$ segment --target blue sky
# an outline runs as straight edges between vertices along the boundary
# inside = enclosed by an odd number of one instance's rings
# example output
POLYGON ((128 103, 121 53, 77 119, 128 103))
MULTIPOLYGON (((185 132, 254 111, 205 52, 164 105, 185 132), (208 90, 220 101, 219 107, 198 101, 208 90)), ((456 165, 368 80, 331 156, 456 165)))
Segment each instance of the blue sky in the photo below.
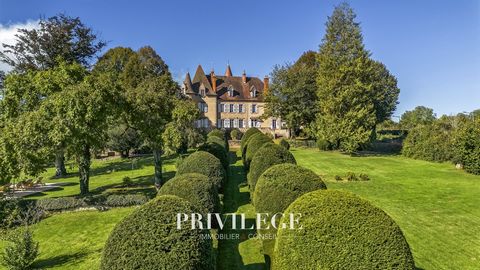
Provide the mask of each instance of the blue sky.
MULTIPOLYGON (((334 6, 341 2, 328 0, 276 1, 272 0, 218 1, 95 1, 91 0, 75 1, 49 0, 12 1, 0 0, 0 41, 11 40, 12 28, 19 25, 31 26, 41 16, 48 17, 60 12, 79 17, 109 42, 109 47, 128 46, 136 49, 144 45, 152 45, 164 59, 178 80, 183 77, 186 71, 194 72, 199 63, 208 71, 213 67, 217 73, 223 73, 227 62, 231 64, 233 72, 239 74, 245 69, 247 74, 262 77, 270 72, 273 65, 296 60, 305 50, 317 50, 325 30, 324 25, 334 6)), ((480 0, 438 1, 429 0, 415 1, 352 0, 348 1, 355 10, 362 27, 366 48, 372 52, 373 58, 383 62, 397 78, 401 92, 397 115, 418 105, 423 105, 433 108, 437 114, 450 114, 480 108, 480 0)))

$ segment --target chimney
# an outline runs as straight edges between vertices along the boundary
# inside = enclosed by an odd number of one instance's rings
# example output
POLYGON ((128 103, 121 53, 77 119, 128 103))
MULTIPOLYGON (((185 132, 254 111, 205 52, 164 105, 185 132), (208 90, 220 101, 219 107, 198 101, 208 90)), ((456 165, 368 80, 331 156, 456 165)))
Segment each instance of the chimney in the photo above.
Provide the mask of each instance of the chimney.
POLYGON ((242 82, 245 83, 247 82, 247 79, 245 70, 244 69, 242 76, 242 82))
POLYGON ((264 90, 264 96, 266 96, 268 92, 269 84, 269 77, 267 76, 265 76, 263 82, 264 80, 264 87, 263 92, 264 90))
POLYGON ((227 77, 231 77, 232 76, 232 72, 229 64, 228 63, 227 68, 225 75, 227 77))
POLYGON ((211 80, 212 90, 214 92, 216 92, 216 76, 213 69, 212 70, 210 74, 211 76, 211 80))

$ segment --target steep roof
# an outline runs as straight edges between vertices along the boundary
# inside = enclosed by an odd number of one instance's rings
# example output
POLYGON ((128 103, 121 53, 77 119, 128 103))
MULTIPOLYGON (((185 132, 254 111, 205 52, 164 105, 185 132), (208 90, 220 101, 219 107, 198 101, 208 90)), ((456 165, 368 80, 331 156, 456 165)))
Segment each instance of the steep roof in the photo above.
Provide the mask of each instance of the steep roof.
POLYGON ((199 65, 191 84, 185 83, 186 87, 187 87, 186 92, 199 94, 201 84, 203 84, 206 90, 206 95, 217 95, 219 99, 233 101, 263 101, 263 97, 264 85, 263 81, 256 77, 246 77, 246 83, 244 83, 241 76, 232 76, 230 66, 227 66, 226 74, 230 73, 230 76, 219 76, 215 75, 216 81, 216 89, 212 89, 212 78, 211 74, 207 75, 204 73, 203 68, 199 65), (257 96, 252 98, 251 91, 256 88, 257 96), (230 96, 228 92, 230 87, 234 89, 233 96, 230 96))

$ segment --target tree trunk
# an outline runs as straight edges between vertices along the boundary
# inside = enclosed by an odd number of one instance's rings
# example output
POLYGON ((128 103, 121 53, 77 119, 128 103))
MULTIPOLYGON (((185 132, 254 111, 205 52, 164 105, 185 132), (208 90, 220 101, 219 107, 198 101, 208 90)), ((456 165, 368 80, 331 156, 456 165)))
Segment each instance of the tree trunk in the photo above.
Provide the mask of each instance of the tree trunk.
POLYGON ((55 166, 56 170, 55 173, 55 177, 58 178, 66 176, 67 172, 65 166, 65 159, 64 152, 62 148, 58 148, 60 149, 57 149, 55 157, 55 166))
POLYGON ((79 166, 80 188, 80 195, 87 195, 89 192, 89 176, 91 161, 90 148, 91 147, 87 144, 83 146, 82 152, 79 158, 79 166))
POLYGON ((154 181, 155 186, 158 190, 162 185, 163 183, 162 176, 162 162, 161 158, 162 152, 160 149, 155 149, 153 150, 154 162, 154 166, 155 170, 154 181))

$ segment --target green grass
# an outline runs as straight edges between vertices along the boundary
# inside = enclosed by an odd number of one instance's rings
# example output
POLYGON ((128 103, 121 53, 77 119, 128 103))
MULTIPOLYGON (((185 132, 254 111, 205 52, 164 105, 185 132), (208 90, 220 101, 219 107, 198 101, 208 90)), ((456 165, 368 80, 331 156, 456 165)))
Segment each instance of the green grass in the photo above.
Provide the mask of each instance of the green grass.
MULTIPOLYGON (((92 164, 90 182, 89 186, 91 193, 95 194, 102 193, 120 193, 124 191, 120 186, 123 178, 127 176, 131 178, 136 187, 127 189, 129 193, 140 192, 151 194, 155 192, 153 181, 154 170, 152 157, 135 158, 125 159, 116 158, 104 160, 93 160, 92 164)), ((67 185, 56 189, 28 196, 29 199, 36 199, 50 197, 55 197, 74 196, 79 194, 79 189, 78 168, 67 168, 68 172, 67 177, 57 179, 52 177, 55 171, 54 168, 50 168, 42 174, 43 182, 54 183, 67 183, 67 185)), ((175 156, 170 157, 166 157, 163 163, 163 176, 168 179, 174 176, 175 168, 175 156)))
POLYGON ((368 200, 388 213, 401 227, 412 249, 417 267, 424 269, 480 269, 480 176, 471 175, 457 169, 451 164, 441 164, 409 159, 398 156, 351 157, 337 153, 323 152, 313 149, 291 149, 299 165, 309 168, 322 176, 326 180, 328 188, 348 190, 368 200), (333 179, 335 175, 343 176, 349 171, 368 174, 372 180, 365 182, 338 182, 333 179))
MULTIPOLYGON (((321 152, 314 149, 291 149, 299 165, 312 169, 324 179, 329 189, 344 189, 360 195, 385 211, 400 225, 412 249, 417 267, 421 269, 480 269, 480 176, 471 175, 455 169, 451 164, 440 164, 414 160, 396 156, 352 157, 333 152, 321 152), (372 180, 365 182, 338 182, 334 180, 335 175, 343 176, 349 171, 368 174, 372 180)), ((114 225, 133 210, 133 208, 117 208, 105 212, 93 211, 71 212, 56 214, 33 226, 36 240, 40 241, 40 256, 35 265, 43 269, 98 269, 102 247, 114 225)), ((153 167, 151 158, 141 158, 136 168, 132 171, 131 160, 118 159, 106 161, 94 161, 91 182, 91 189, 94 193, 117 192, 152 192, 153 167), (123 176, 129 176, 137 183, 136 187, 124 189, 121 186, 123 176)), ((221 234, 240 234, 240 240, 222 240, 218 242, 218 270, 255 269, 264 269, 265 264, 260 240, 248 237, 255 231, 230 230, 227 225, 221 234)), ((245 213, 247 218, 247 226, 252 223, 255 213, 254 208, 250 203, 248 188, 245 184, 245 173, 238 157, 231 167, 230 178, 225 189, 224 200, 224 208, 226 213, 245 213)), ((60 181, 74 183, 69 186, 32 197, 33 199, 77 195, 79 191, 77 175, 73 174, 66 178, 46 182, 60 181)), ((165 160, 164 167, 166 177, 174 176, 174 157, 165 160)), ((44 176, 53 175, 53 169, 49 169, 44 176)))

